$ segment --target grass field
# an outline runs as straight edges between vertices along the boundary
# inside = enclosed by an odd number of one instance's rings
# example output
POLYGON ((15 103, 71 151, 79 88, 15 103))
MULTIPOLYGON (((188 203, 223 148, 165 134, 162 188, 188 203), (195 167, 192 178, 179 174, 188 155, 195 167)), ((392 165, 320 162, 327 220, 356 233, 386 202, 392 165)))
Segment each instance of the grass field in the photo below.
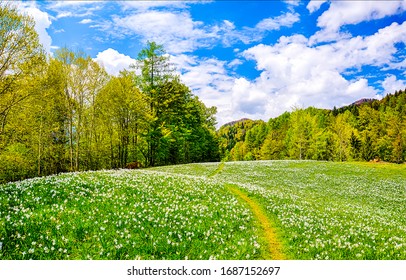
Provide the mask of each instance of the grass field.
POLYGON ((303 161, 257 161, 177 165, 141 170, 124 170, 89 172, 65 174, 0 185, 0 259, 258 259, 277 258, 300 259, 406 259, 406 166, 390 164, 342 163, 303 161), (272 251, 272 247, 279 247, 281 256, 272 251))

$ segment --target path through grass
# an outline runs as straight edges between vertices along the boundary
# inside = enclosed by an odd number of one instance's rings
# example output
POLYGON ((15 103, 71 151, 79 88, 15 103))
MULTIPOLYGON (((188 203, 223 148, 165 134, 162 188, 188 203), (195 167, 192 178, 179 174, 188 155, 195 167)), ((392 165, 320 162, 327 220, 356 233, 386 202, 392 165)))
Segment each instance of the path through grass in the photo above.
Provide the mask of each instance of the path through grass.
POLYGON ((245 202, 249 206, 258 222, 259 226, 261 229, 260 236, 265 240, 263 242, 267 244, 267 248, 266 252, 270 255, 265 255, 264 259, 282 260, 287 258, 284 256, 281 243, 277 235, 273 225, 269 219, 260 205, 237 187, 231 184, 227 184, 226 187, 234 194, 245 202))
MULTIPOLYGON (((279 241, 274 227, 262 208, 256 201, 252 199, 245 193, 240 190, 237 185, 229 184, 225 184, 226 188, 237 197, 245 203, 247 204, 250 209, 253 213, 257 221, 257 224, 261 231, 259 234, 262 238, 262 243, 264 243, 266 248, 263 252, 262 259, 268 259, 281 260, 286 259, 282 251, 281 241, 279 241)), ((213 177, 220 173, 223 169, 226 163, 221 162, 218 166, 208 177, 213 177)))

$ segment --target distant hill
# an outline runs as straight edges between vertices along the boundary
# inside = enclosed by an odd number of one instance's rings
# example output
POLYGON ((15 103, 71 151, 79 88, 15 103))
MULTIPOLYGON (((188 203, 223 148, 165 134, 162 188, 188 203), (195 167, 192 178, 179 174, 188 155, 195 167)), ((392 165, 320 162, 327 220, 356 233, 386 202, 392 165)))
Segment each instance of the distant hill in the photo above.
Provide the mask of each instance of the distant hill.
POLYGON ((236 124, 237 123, 248 121, 252 121, 252 120, 247 118, 243 118, 241 119, 229 122, 221 126, 223 127, 232 126, 236 124))
POLYGON ((361 98, 363 99, 360 99, 352 103, 351 105, 360 105, 366 103, 371 103, 375 101, 377 101, 377 99, 365 98, 361 98))

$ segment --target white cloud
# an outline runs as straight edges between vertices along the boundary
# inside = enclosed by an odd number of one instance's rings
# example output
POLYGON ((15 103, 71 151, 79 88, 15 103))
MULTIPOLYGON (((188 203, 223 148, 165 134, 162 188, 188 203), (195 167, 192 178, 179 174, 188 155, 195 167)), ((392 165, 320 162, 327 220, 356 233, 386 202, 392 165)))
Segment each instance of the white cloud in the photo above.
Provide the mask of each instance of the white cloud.
POLYGON ((267 93, 260 88, 256 87, 256 85, 251 83, 244 78, 240 78, 235 80, 234 85, 232 89, 232 97, 231 101, 233 113, 238 115, 251 116, 255 116, 255 118, 262 118, 266 110, 267 101, 266 101, 268 97, 267 93))
POLYGON ((173 53, 177 53, 190 52, 200 47, 206 47, 210 46, 213 39, 220 37, 217 35, 218 27, 204 27, 203 22, 193 21, 190 14, 184 11, 180 12, 158 11, 148 11, 141 13, 137 13, 124 17, 114 17, 113 21, 115 28, 120 30, 128 35, 136 35, 141 37, 144 42, 148 40, 156 42, 163 45, 168 52, 173 53))
POLYGON ((95 59, 97 62, 104 66, 108 74, 113 75, 118 75, 121 70, 128 69, 130 65, 135 64, 136 60, 130 57, 120 53, 117 51, 113 49, 110 48, 108 49, 98 53, 95 59))
POLYGON ((363 38, 359 36, 347 40, 343 40, 332 45, 331 46, 339 50, 336 64, 341 60, 342 60, 341 64, 345 67, 361 67, 362 65, 385 66, 391 64, 396 60, 394 56, 398 51, 395 44, 398 43, 406 44, 406 20, 403 24, 393 23, 391 25, 381 29, 373 35, 363 38))
POLYGON ((382 83, 382 86, 384 90, 385 94, 389 94, 389 93, 393 94, 395 91, 402 90, 406 89, 406 80, 398 80, 396 76, 392 75, 388 75, 382 83))
POLYGON ((69 11, 65 11, 63 12, 59 12, 56 17, 58 19, 69 17, 71 17, 75 14, 74 13, 69 11))
POLYGON ((79 22, 81 24, 88 24, 93 22, 93 20, 89 19, 84 19, 79 22))
POLYGON ((312 13, 320 9, 320 8, 323 3, 327 2, 327 0, 313 0, 308 3, 307 8, 308 9, 310 13, 312 13))
POLYGON ((285 3, 291 6, 298 6, 300 5, 300 1, 296 0, 284 0, 285 3))
POLYGON ((231 68, 235 68, 240 65, 244 63, 243 62, 241 59, 236 59, 238 58, 234 59, 227 64, 228 67, 231 68))
MULTIPOLYGON (((320 37, 334 37, 334 34, 339 33, 341 27, 345 25, 351 25, 360 23, 365 21, 369 21, 383 18, 391 15, 398 14, 406 10, 406 1, 401 1, 332 1, 328 10, 323 13, 318 19, 317 26, 323 28, 320 37)), ((311 11, 316 8, 318 4, 311 4, 311 1, 308 5, 308 9, 311 11)))
MULTIPOLYGON (((396 46, 397 43, 406 43, 406 21, 399 25, 399 24, 395 22, 372 35, 364 37, 359 36, 351 38, 342 38, 334 43, 324 45, 312 48, 329 54, 325 58, 331 66, 340 71, 353 67, 359 68, 365 65, 379 66, 383 67, 389 65, 401 68, 405 66, 403 62, 398 62, 395 56, 397 54, 398 50, 396 46)), ((309 40, 308 46, 312 46, 313 39, 312 36, 309 40)))
POLYGON ((226 62, 213 58, 199 58, 195 56, 190 56, 183 54, 180 55, 171 56, 171 60, 175 65, 179 72, 183 81, 200 97, 211 102, 216 102, 216 99, 220 97, 220 93, 225 93, 233 82, 233 78, 227 75, 226 62))
POLYGON ((332 33, 330 30, 323 29, 318 31, 315 34, 310 37, 309 44, 314 45, 320 43, 328 43, 335 42, 346 39, 352 38, 351 34, 347 33, 333 31, 332 33))
POLYGON ((47 31, 51 24, 50 16, 45 12, 39 10, 34 2, 18 2, 18 7, 21 12, 26 14, 30 16, 34 19, 35 23, 35 29, 39 36, 39 40, 42 45, 47 53, 50 53, 51 49, 52 40, 47 31))
POLYGON ((244 117, 267 120, 272 116, 276 116, 287 110, 289 110, 301 100, 301 94, 284 95, 282 90, 278 93, 267 78, 265 72, 255 81, 251 82, 244 78, 237 78, 229 72, 230 65, 226 61, 222 61, 214 58, 201 58, 190 55, 180 54, 175 56, 171 56, 171 61, 177 66, 181 79, 192 91, 196 95, 208 106, 215 106, 219 109, 216 116, 219 126, 231 121, 244 117))
POLYGON ((108 1, 49 1, 45 4, 47 4, 47 9, 48 9, 56 13, 56 19, 59 19, 69 17, 87 17, 93 15, 95 11, 101 10, 108 1))
POLYGON ((300 17, 298 13, 287 13, 280 16, 273 18, 267 18, 262 20, 256 25, 255 29, 257 29, 267 31, 274 30, 278 30, 282 27, 291 27, 292 25, 300 20, 300 17))
POLYGON ((376 97, 377 93, 376 89, 375 89, 371 86, 368 85, 368 80, 364 78, 355 81, 351 81, 349 82, 345 93, 347 94, 349 98, 347 99, 345 100, 352 99, 348 101, 353 101, 355 97, 355 99, 359 99, 367 96, 372 97, 376 97))
MULTIPOLYGON (((347 32, 342 32, 341 27, 347 25, 354 25, 366 21, 381 19, 391 15, 400 14, 406 10, 406 0, 400 1, 331 1, 329 9, 320 16, 317 21, 317 26, 322 28, 311 37, 310 44, 316 44, 322 42, 330 42, 339 41, 343 39, 353 37, 347 32)), ((311 13, 319 8, 319 1, 310 1, 307 7, 311 13)))

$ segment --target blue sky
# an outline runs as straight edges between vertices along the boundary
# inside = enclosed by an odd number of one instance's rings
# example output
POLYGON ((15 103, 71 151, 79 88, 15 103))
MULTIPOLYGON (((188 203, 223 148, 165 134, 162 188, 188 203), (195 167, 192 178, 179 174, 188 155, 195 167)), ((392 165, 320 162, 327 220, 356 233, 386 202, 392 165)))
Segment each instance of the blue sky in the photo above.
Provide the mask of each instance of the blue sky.
POLYGON ((62 46, 84 51, 101 64, 113 75, 132 64, 138 53, 148 41, 154 41, 164 46, 183 81, 208 106, 218 106, 218 125, 244 117, 267 120, 293 108, 313 106, 320 108, 331 108, 350 104, 361 98, 380 98, 387 93, 406 88, 406 0, 396 1, 201 1, 20 1, 19 6, 22 11, 34 17, 41 42, 50 54, 62 46))

